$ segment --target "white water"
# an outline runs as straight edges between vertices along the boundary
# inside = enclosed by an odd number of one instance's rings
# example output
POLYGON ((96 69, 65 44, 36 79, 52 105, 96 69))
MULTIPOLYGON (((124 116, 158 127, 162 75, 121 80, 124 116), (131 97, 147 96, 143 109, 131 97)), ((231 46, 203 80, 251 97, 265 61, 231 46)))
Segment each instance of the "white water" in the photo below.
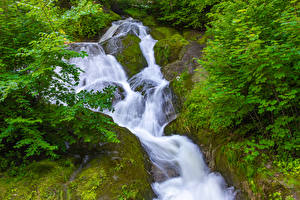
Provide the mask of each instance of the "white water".
POLYGON ((165 181, 161 182, 156 182, 152 184, 153 189, 157 196, 157 200, 233 200, 235 195, 232 187, 228 189, 222 177, 218 174, 210 172, 198 147, 194 144, 186 137, 177 135, 169 136, 163 136, 164 127, 175 118, 175 114, 171 100, 172 98, 168 85, 168 81, 164 79, 159 66, 155 63, 154 52, 153 48, 156 42, 147 32, 147 28, 140 23, 130 18, 113 23, 115 24, 109 29, 100 40, 101 43, 106 42, 108 46, 118 48, 118 39, 128 34, 134 34, 141 39, 140 47, 145 58, 149 66, 128 80, 123 67, 119 64, 114 56, 106 54, 100 44, 96 43, 85 43, 77 44, 79 49, 87 52, 89 56, 83 59, 79 58, 73 59, 71 62, 81 67, 86 72, 81 75, 80 84, 76 90, 88 89, 101 90, 106 86, 110 84, 123 88, 114 104, 114 112, 107 112, 113 119, 119 125, 127 128, 140 139, 154 165, 158 167, 167 177, 165 181), (170 169, 175 170, 177 175, 171 177, 168 173, 170 169))

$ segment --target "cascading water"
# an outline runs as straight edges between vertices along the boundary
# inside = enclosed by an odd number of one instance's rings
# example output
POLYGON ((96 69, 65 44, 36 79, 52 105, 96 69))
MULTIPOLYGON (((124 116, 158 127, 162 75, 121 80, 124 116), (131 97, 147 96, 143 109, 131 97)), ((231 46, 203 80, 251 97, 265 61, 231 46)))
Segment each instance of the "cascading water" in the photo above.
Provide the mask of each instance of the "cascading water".
POLYGON ((141 39, 140 46, 142 52, 149 66, 128 80, 125 72, 114 56, 105 53, 100 43, 79 43, 73 45, 76 50, 84 50, 90 55, 85 58, 76 58, 71 60, 71 62, 82 68, 85 72, 81 74, 80 83, 76 89, 79 91, 83 89, 101 90, 108 85, 115 85, 123 89, 121 93, 114 104, 114 112, 105 112, 110 115, 116 123, 127 128, 140 139, 154 165, 167 177, 163 182, 156 182, 152 184, 153 189, 157 196, 157 200, 227 200, 234 199, 235 193, 232 188, 227 188, 226 184, 221 176, 215 173, 211 173, 206 165, 199 148, 186 137, 177 135, 169 136, 163 136, 164 127, 175 118, 175 113, 171 102, 172 98, 168 85, 168 81, 164 79, 159 66, 155 64, 154 51, 153 49, 156 42, 147 32, 147 28, 140 23, 130 18, 129 19, 117 21, 112 26, 103 36, 99 42, 108 45, 111 53, 120 47, 118 43, 118 39, 132 33, 141 39), (169 175, 170 169, 174 171, 173 176, 169 175))

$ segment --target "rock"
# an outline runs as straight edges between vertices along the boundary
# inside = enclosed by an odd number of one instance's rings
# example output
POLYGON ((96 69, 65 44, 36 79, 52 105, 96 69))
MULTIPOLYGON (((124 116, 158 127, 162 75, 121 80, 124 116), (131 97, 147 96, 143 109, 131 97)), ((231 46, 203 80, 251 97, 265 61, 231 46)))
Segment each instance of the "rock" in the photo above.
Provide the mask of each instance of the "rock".
POLYGON ((139 44, 140 40, 137 36, 129 34, 125 37, 121 39, 121 49, 116 54, 116 58, 125 69, 129 77, 131 77, 139 72, 145 67, 147 66, 147 62, 142 53, 139 44))
POLYGON ((143 19, 139 19, 142 21, 143 25, 150 27, 151 29, 157 27, 158 25, 157 21, 156 20, 153 16, 149 15, 146 15, 148 16, 141 18, 143 19))
POLYGON ((107 153, 93 159, 77 176, 75 180, 70 183, 69 182, 70 188, 71 199, 81 198, 82 199, 88 199, 88 195, 94 195, 96 200, 101 197, 107 199, 130 198, 126 195, 131 195, 130 197, 134 199, 151 199, 153 196, 150 184, 150 176, 147 170, 150 170, 150 161, 144 158, 147 157, 138 140, 134 135, 124 128, 116 127, 120 143, 116 144, 106 144, 101 147, 107 153))
POLYGON ((183 32, 183 36, 186 40, 191 41, 196 41, 200 39, 204 34, 205 33, 195 30, 184 30, 183 32))
POLYGON ((183 38, 180 34, 175 34, 168 38, 159 40, 154 47, 155 57, 157 64, 161 66, 165 66, 169 63, 173 62, 179 59, 181 59, 180 53, 183 47, 189 44, 189 42, 183 38))
POLYGON ((31 163, 25 170, 25 176, 20 179, 10 177, 4 173, 0 175, 0 199, 13 199, 17 200, 30 199, 62 199, 80 199, 84 200, 105 199, 153 199, 153 194, 150 183, 152 179, 149 172, 151 167, 150 163, 138 139, 131 133, 127 129, 115 126, 114 130, 118 136, 120 143, 107 143, 97 147, 98 154, 94 154, 93 156, 75 157, 66 156, 60 160, 54 161, 47 160, 31 163))
POLYGON ((196 42, 191 42, 181 50, 180 54, 179 59, 173 62, 166 65, 167 66, 162 67, 162 72, 167 80, 171 81, 175 79, 174 78, 178 76, 184 72, 188 72, 189 74, 193 74, 197 71, 195 71, 196 67, 200 68, 198 63, 197 60, 201 57, 204 46, 199 44, 196 42))
POLYGON ((176 34, 180 34, 179 33, 176 29, 170 27, 162 26, 153 26, 155 27, 151 27, 150 33, 153 38, 157 40, 167 39, 176 34))

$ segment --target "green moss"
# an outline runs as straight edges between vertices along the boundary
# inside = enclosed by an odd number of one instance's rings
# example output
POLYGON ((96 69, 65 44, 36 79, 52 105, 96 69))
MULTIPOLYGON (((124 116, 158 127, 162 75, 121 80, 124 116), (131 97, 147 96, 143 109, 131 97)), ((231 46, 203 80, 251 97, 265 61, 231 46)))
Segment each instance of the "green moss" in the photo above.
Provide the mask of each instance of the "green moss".
POLYGON ((75 199, 86 200, 93 200, 101 198, 102 200, 121 199, 152 199, 153 195, 150 183, 150 176, 147 171, 150 166, 149 162, 146 158, 146 155, 138 139, 125 128, 116 127, 112 130, 117 133, 120 143, 116 144, 111 143, 105 144, 99 147, 103 152, 92 159, 82 170, 75 174, 76 176, 70 180, 71 175, 73 177, 79 166, 75 166, 76 159, 66 158, 56 161, 45 160, 33 163, 25 168, 23 176, 11 177, 4 173, 0 174, 0 199, 7 200, 65 200, 75 199))
POLYGON ((210 37, 206 34, 204 35, 197 40, 197 41, 199 44, 204 45, 206 44, 209 38, 210 37))
POLYGON ((127 8, 129 9, 125 9, 124 12, 132 17, 132 18, 141 20, 146 17, 148 16, 145 10, 141 9, 133 8, 127 8))
POLYGON ((117 128, 119 138, 121 142, 118 144, 109 144, 103 147, 107 152, 111 152, 112 154, 106 154, 92 160, 86 168, 82 170, 75 180, 70 183, 71 199, 80 198, 84 200, 92 200, 101 198, 104 199, 126 199, 125 197, 136 199, 149 199, 152 197, 151 188, 147 171, 147 167, 145 164, 144 152, 137 138, 125 129, 117 128))
POLYGON ((122 51, 117 54, 116 57, 119 62, 120 62, 127 72, 127 73, 130 77, 134 75, 140 71, 145 67, 147 66, 147 63, 141 51, 139 44, 140 40, 137 36, 131 35, 127 35, 122 41, 122 47, 123 47, 122 51))
POLYGON ((148 16, 146 17, 145 17, 142 19, 141 20, 143 24, 143 25, 153 28, 156 26, 158 26, 156 19, 152 16, 148 16))
POLYGON ((194 30, 184 30, 183 32, 183 36, 186 40, 193 41, 197 41, 203 34, 204 33, 194 30))
POLYGON ((121 16, 116 13, 112 11, 108 11, 110 12, 108 13, 110 16, 109 20, 107 24, 108 26, 114 21, 120 20, 123 18, 121 16))
POLYGON ((165 39, 159 40, 156 44, 154 48, 155 56, 156 61, 159 65, 164 66, 178 59, 179 59, 180 51, 181 51, 183 47, 189 44, 189 42, 183 38, 180 34, 175 34, 170 37, 165 39))
POLYGON ((151 34, 154 39, 159 40, 169 38, 173 35, 175 34, 179 34, 179 33, 176 29, 169 27, 162 26, 164 27, 158 26, 160 27, 153 27, 151 30, 151 34))
POLYGON ((64 194, 64 185, 68 180, 75 167, 71 159, 63 159, 65 160, 52 161, 46 160, 38 162, 35 162, 25 168, 24 171, 25 172, 24 176, 11 177, 6 174, 1 174, 0 183, 0 199, 7 200, 13 199, 18 200, 49 199, 53 200, 60 199, 64 194))

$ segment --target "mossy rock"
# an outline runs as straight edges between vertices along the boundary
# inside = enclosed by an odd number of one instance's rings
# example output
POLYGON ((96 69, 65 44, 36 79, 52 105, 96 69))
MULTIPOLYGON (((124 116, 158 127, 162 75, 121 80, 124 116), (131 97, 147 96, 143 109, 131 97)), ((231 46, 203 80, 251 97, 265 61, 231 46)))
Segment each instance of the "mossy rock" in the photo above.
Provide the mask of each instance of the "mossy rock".
POLYGON ((118 128, 118 138, 122 141, 118 144, 107 144, 102 147, 108 153, 92 160, 77 176, 75 180, 70 183, 70 189, 71 199, 99 199, 99 198, 108 200, 121 198, 126 199, 151 199, 153 196, 150 184, 150 178, 147 170, 150 166, 149 160, 145 159, 146 155, 137 138, 125 128, 118 128))
POLYGON ((24 176, 12 177, 6 173, 0 174, 0 199, 7 200, 13 199, 16 200, 27 200, 44 199, 55 200, 64 198, 64 185, 68 180, 71 175, 76 168, 74 164, 75 163, 74 159, 68 158, 64 158, 64 159, 56 161, 45 160, 37 162, 35 162, 24 168, 24 176))
POLYGON ((189 44, 189 42, 183 38, 180 34, 175 34, 170 37, 165 39, 159 40, 156 44, 154 48, 156 62, 161 66, 164 66, 179 59, 181 59, 180 57, 180 53, 183 47, 189 44))
POLYGON ((68 200, 72 199, 85 200, 96 200, 100 199, 104 200, 119 199, 141 199, 149 200, 153 198, 153 194, 150 183, 152 179, 148 172, 150 169, 151 165, 138 139, 125 128, 115 127, 114 129, 121 143, 114 143, 102 144, 100 148, 104 152, 96 156, 85 165, 79 165, 78 159, 66 157, 60 160, 54 161, 45 160, 33 163, 24 169, 25 175, 17 177, 11 177, 4 173, 0 174, 0 199, 7 200, 13 199, 16 200, 37 200, 41 199, 58 200, 68 200))
POLYGON ((184 30, 183 32, 183 36, 186 40, 190 41, 194 41, 201 45, 206 45, 207 42, 210 37, 208 33, 204 33, 196 30, 184 30))
POLYGON ((186 40, 191 41, 196 41, 202 37, 203 36, 203 32, 202 32, 195 30, 184 30, 183 32, 183 36, 186 40))
POLYGON ((134 75, 141 71, 143 68, 147 66, 147 62, 143 55, 139 45, 140 40, 137 36, 130 34, 121 40, 122 46, 121 51, 116 54, 117 59, 125 69, 129 77, 133 76, 134 75))
POLYGON ((154 27, 158 26, 158 22, 156 21, 155 17, 148 15, 150 16, 147 16, 141 19, 141 20, 143 24, 143 25, 147 26, 151 28, 156 28, 154 27))
POLYGON ((109 11, 108 13, 110 17, 108 22, 107 25, 109 25, 114 21, 120 20, 123 18, 121 16, 116 13, 112 11, 109 11))
POLYGON ((152 27, 151 30, 151 35, 154 39, 158 40, 165 39, 169 38, 175 34, 179 34, 179 33, 176 29, 169 27, 163 26, 160 26, 156 27, 152 27))
POLYGON ((127 8, 129 9, 125 9, 124 12, 126 14, 130 16, 135 19, 141 20, 149 15, 147 13, 145 10, 136 8, 127 8))
POLYGON ((201 36, 197 41, 200 45, 206 45, 207 42, 210 37, 206 34, 205 34, 201 36))

